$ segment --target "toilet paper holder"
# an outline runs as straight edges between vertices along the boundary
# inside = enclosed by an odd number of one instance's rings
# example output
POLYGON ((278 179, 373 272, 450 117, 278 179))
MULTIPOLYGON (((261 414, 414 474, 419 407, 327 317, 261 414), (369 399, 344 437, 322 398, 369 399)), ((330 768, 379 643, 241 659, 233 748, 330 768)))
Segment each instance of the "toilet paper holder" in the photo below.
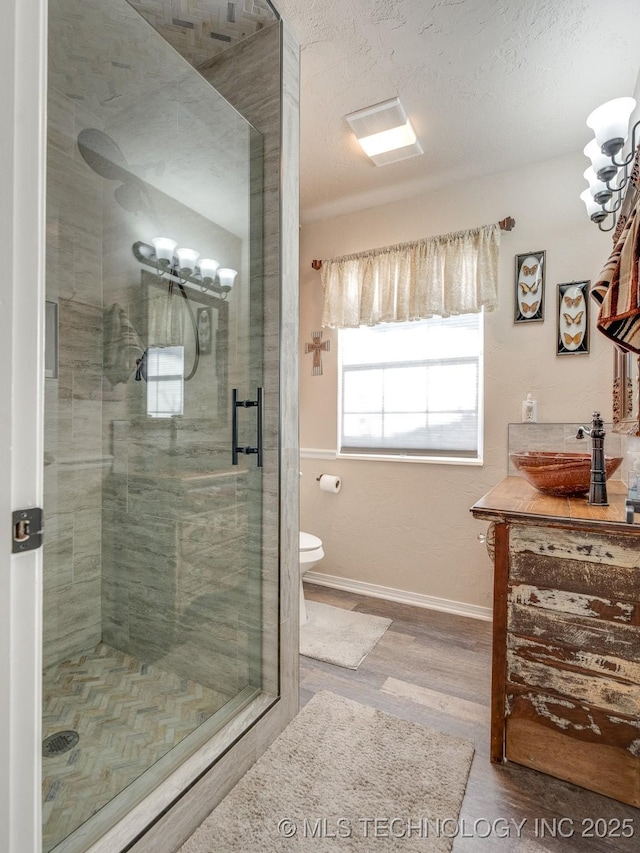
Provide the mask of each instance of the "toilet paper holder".
POLYGON ((318 476, 316 480, 319 484, 321 490, 327 492, 335 494, 341 491, 342 479, 339 475, 335 475, 323 473, 318 476))

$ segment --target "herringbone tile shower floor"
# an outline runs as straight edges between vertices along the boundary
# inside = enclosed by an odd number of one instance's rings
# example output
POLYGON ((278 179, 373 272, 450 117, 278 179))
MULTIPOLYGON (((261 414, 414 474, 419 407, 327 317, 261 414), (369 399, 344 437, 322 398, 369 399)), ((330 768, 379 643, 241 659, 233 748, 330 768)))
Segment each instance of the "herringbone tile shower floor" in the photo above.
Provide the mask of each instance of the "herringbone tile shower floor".
POLYGON ((80 737, 78 744, 71 750, 59 756, 43 758, 43 851, 50 850, 219 709, 229 699, 220 693, 100 643, 92 650, 63 661, 45 670, 43 680, 43 738, 59 730, 76 730, 80 737))

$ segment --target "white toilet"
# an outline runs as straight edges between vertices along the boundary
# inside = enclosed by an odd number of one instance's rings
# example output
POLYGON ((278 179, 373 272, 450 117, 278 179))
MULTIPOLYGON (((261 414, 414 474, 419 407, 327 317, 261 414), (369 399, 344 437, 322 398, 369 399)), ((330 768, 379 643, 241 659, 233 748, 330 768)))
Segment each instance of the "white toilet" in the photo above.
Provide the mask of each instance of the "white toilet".
POLYGON ((300 576, 300 625, 306 623, 307 618, 302 579, 304 574, 318 564, 320 560, 324 557, 324 553, 321 539, 311 534, 301 531, 299 535, 299 554, 300 576))

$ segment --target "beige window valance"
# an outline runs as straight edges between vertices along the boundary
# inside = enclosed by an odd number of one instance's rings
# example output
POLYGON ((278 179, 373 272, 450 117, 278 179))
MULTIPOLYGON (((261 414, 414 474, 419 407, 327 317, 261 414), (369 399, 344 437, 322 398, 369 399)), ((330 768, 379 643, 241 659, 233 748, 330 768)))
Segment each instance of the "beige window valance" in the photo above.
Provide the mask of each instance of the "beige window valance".
POLYGON ((324 289, 323 325, 332 328, 351 328, 366 325, 424 319, 437 315, 444 316, 495 310, 497 303, 497 283, 500 230, 499 223, 401 244, 322 261, 322 282, 324 289))

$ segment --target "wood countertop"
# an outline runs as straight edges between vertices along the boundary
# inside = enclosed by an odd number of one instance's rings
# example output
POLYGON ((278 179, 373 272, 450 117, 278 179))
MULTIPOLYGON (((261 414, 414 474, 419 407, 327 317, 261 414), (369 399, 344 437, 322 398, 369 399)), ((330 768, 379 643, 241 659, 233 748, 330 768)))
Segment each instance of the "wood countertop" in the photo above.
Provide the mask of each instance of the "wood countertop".
POLYGON ((620 480, 607 481, 608 506, 590 506, 586 498, 558 497, 541 494, 521 476, 509 476, 493 488, 471 507, 474 517, 493 521, 500 520, 506 521, 525 520, 529 523, 576 527, 586 529, 640 534, 640 515, 636 513, 634 525, 625 523, 625 503, 628 487, 620 480))

